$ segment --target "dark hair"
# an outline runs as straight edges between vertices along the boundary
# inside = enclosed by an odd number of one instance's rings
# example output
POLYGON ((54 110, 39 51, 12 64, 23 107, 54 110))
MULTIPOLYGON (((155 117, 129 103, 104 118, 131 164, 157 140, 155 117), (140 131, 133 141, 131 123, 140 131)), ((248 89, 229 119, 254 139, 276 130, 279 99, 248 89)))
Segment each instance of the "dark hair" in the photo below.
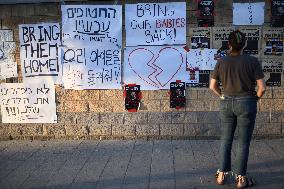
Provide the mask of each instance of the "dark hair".
POLYGON ((237 31, 234 31, 229 34, 229 38, 228 39, 229 43, 232 47, 232 51, 239 51, 244 47, 246 43, 246 39, 245 34, 239 31, 240 30, 235 30, 237 31))

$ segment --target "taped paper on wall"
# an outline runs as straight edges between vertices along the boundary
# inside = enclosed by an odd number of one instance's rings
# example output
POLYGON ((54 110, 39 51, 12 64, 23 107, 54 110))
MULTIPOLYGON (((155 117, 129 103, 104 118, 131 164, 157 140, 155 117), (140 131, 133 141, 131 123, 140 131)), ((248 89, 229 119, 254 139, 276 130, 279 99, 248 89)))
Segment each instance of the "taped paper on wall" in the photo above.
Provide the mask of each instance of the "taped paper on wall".
POLYGON ((282 0, 272 0, 271 3, 271 26, 274 27, 284 27, 284 1, 282 0))
POLYGON ((104 44, 112 44, 117 46, 121 49, 122 41, 122 5, 61 5, 62 17, 62 38, 63 44, 69 47, 86 46, 84 45, 100 46, 104 44))
POLYGON ((200 27, 198 28, 191 28, 189 29, 190 41, 190 48, 194 49, 201 48, 210 48, 211 46, 210 36, 211 30, 210 28, 206 28, 200 27))
POLYGON ((233 3, 233 25, 262 25, 264 22, 264 12, 265 2, 258 2, 256 3, 233 3))
POLYGON ((63 76, 63 84, 66 89, 74 89, 78 90, 89 89, 121 89, 121 49, 116 46, 112 45, 106 45, 100 48, 92 47, 81 47, 73 48, 63 47, 62 50, 63 76))
POLYGON ((187 83, 187 87, 196 88, 208 88, 209 86, 210 74, 210 70, 200 70, 199 73, 199 82, 197 83, 187 83))
POLYGON ((175 44, 186 44, 186 2, 170 2, 168 3, 150 3, 128 4, 125 5, 125 14, 126 42, 126 46, 149 45, 162 45, 166 44, 170 45, 175 44))
POLYGON ((61 43, 60 40, 60 27, 58 23, 44 23, 40 24, 27 24, 19 25, 20 48, 21 68, 22 68, 23 80, 26 81, 30 78, 35 77, 37 78, 42 77, 49 77, 53 79, 54 83, 59 84, 61 83, 62 71, 62 66, 58 48, 61 43))
POLYGON ((2 83, 0 86, 0 93, 2 121, 4 123, 56 123, 57 121, 56 111, 55 96, 55 89, 53 81, 44 80, 38 79, 29 80, 29 83, 2 83))
POLYGON ((216 0, 199 0, 198 3, 198 10, 199 12, 197 20, 198 20, 198 26, 201 27, 213 27, 214 25, 214 1, 216 0))
POLYGON ((127 47, 124 52, 124 83, 135 83, 141 85, 141 89, 147 90, 170 89, 170 81, 185 80, 187 74, 186 71, 186 52, 183 46, 142 46, 140 47, 127 47))
POLYGON ((214 49, 218 49, 218 57, 222 57, 227 55, 228 53, 229 48, 228 45, 228 38, 230 33, 234 31, 232 27, 213 27, 213 31, 212 45, 214 49))
POLYGON ((272 58, 283 59, 284 57, 283 47, 284 37, 284 28, 269 28, 265 27, 267 28, 263 28, 263 32, 262 49, 262 56, 265 58, 272 58))
POLYGON ((0 60, 0 80, 3 79, 9 78, 16 77, 18 76, 17 71, 17 63, 11 60, 0 60))
POLYGON ((240 26, 239 29, 242 32, 246 35, 246 40, 247 40, 245 48, 243 50, 243 54, 246 54, 251 55, 257 57, 261 56, 260 55, 260 51, 261 37, 261 27, 254 26, 250 27, 246 27, 240 26))
POLYGON ((199 68, 199 70, 214 70, 214 68, 217 62, 217 56, 218 58, 217 51, 219 50, 215 49, 190 49, 189 53, 188 51, 187 54, 187 68, 191 69, 195 68, 199 68))

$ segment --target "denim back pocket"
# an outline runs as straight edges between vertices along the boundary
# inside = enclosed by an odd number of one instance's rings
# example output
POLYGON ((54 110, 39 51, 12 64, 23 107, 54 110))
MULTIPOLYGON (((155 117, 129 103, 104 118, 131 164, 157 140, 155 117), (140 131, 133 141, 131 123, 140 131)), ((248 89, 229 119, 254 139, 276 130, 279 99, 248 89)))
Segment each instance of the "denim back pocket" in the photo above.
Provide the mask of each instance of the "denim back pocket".
POLYGON ((253 114, 257 112, 257 106, 256 99, 250 98, 248 99, 238 99, 236 104, 235 107, 235 111, 241 114, 253 114))
POLYGON ((220 111, 224 111, 228 109, 228 105, 229 101, 225 99, 221 99, 220 102, 219 109, 220 111))

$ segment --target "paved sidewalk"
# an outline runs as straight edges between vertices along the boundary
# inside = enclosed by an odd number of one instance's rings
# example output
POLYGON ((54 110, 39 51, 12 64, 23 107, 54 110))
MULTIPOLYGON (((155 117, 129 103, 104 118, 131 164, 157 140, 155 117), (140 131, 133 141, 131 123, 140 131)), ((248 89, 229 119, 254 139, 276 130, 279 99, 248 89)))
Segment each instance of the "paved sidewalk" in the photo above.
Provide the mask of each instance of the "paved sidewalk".
MULTIPOLYGON (((236 187, 231 179, 228 184, 223 186, 216 186, 213 174, 217 168, 217 158, 219 141, 207 140, 163 140, 147 141, 137 140, 121 141, 117 140, 95 141, 86 140, 82 141, 52 140, 54 141, 0 141, 0 189, 45 189, 49 188, 56 189, 151 189, 193 189, 204 188, 208 189, 215 188, 227 189, 236 187)), ((255 178, 258 184, 255 189, 279 189, 284 188, 284 144, 283 139, 275 139, 273 140, 256 140, 252 141, 248 168, 249 174, 255 178)), ((234 150, 233 152, 233 163, 234 161, 234 150)))

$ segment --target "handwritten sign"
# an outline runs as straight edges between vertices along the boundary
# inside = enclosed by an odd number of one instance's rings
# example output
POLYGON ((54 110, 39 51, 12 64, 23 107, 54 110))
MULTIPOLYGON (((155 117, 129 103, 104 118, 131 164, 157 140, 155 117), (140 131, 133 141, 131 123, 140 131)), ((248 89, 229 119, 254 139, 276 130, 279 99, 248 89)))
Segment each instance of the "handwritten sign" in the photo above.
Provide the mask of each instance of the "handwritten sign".
POLYGON ((63 74, 63 84, 66 89, 75 89, 79 90, 88 89, 121 89, 121 50, 115 46, 107 45, 101 48, 91 47, 87 47, 67 48, 69 47, 62 48, 63 74))
POLYGON ((242 32, 246 35, 246 41, 247 39, 246 46, 243 50, 243 54, 247 54, 252 55, 256 57, 259 57, 260 53, 261 35, 261 27, 255 26, 250 26, 244 27, 246 26, 240 26, 239 29, 242 32))
POLYGON ((53 82, 49 82, 36 79, 32 81, 30 79, 29 83, 2 83, 0 86, 0 93, 2 121, 4 123, 56 123, 57 118, 56 114, 55 93, 55 88, 53 82))
POLYGON ((172 2, 170 3, 148 3, 130 4, 126 4, 125 9, 125 14, 126 42, 126 46, 149 45, 179 44, 186 44, 186 2, 172 2))
POLYGON ((284 28, 271 28, 265 27, 264 29, 263 27, 263 31, 262 50, 262 56, 266 58, 275 58, 279 59, 284 58, 283 46, 284 40, 284 28))
POLYGON ((32 77, 51 77, 55 83, 61 83, 61 73, 62 71, 60 57, 59 53, 58 48, 60 44, 60 27, 58 23, 45 23, 41 24, 27 24, 19 25, 20 49, 21 67, 24 81, 32 77))
POLYGON ((122 41, 122 5, 61 5, 62 17, 62 33, 63 31, 62 39, 63 43, 69 47, 75 47, 79 45, 81 46, 87 44, 94 45, 113 44, 121 47, 122 41))
POLYGON ((190 49, 189 53, 188 51, 187 54, 187 68, 191 69, 194 68, 199 68, 199 70, 214 70, 215 64, 216 66, 217 61, 216 56, 217 58, 217 49, 190 49))
POLYGON ((264 12, 265 2, 259 2, 257 3, 233 3, 233 25, 262 25, 264 22, 264 12))
POLYGON ((228 46, 228 42, 229 34, 234 31, 232 27, 213 27, 213 30, 212 45, 214 49, 218 49, 218 55, 219 57, 226 56, 228 53, 229 48, 228 46))
POLYGON ((190 48, 194 49, 201 48, 210 48, 210 37, 211 29, 209 28, 197 27, 199 28, 191 28, 189 29, 190 41, 190 48))
POLYGON ((3 79, 14 77, 17 77, 18 76, 17 71, 17 63, 11 60, 9 60, 3 59, 5 60, 0 60, 0 80, 3 79))
POLYGON ((186 52, 182 46, 143 46, 139 47, 127 47, 124 52, 124 69, 125 67, 124 75, 124 79, 125 83, 135 83, 141 85, 142 89, 146 90, 169 89, 171 81, 181 80, 185 80, 187 74, 186 71, 186 52))

